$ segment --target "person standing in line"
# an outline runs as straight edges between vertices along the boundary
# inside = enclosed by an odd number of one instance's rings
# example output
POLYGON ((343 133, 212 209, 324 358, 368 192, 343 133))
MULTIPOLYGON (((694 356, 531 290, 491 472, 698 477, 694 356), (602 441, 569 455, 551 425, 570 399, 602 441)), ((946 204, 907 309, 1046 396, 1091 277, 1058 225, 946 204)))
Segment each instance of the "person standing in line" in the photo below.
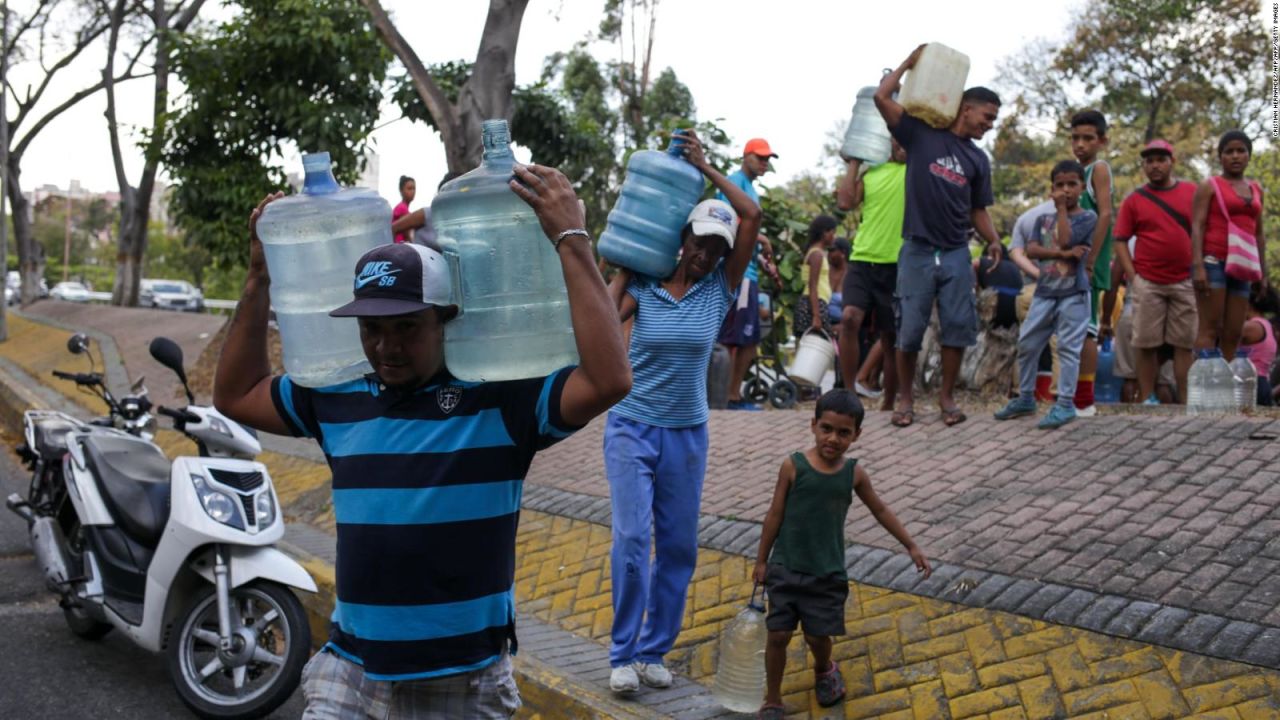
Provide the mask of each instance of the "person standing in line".
POLYGON ((892 410, 896 393, 897 373, 894 346, 896 341, 894 295, 898 271, 898 259, 903 243, 903 218, 905 209, 907 153, 896 140, 891 140, 890 160, 861 173, 862 162, 854 159, 848 161, 848 168, 837 188, 837 208, 844 213, 863 206, 862 216, 854 242, 850 268, 845 277, 839 355, 842 377, 850 378, 860 377, 860 331, 869 313, 879 336, 884 378, 878 392, 857 381, 850 385, 860 394, 872 398, 882 398, 881 410, 892 410))
MULTIPOLYGON (((752 257, 745 274, 735 292, 735 301, 727 313, 720 331, 718 342, 730 350, 732 360, 727 408, 737 410, 759 410, 758 406, 742 398, 741 392, 747 371, 756 354, 761 339, 759 317, 759 265, 763 264, 777 287, 781 284, 772 260, 773 252, 771 243, 763 234, 759 234, 753 243, 752 257)), ((728 176, 728 180, 744 192, 759 208, 760 200, 754 182, 771 170, 770 159, 779 157, 764 138, 752 138, 744 147, 741 166, 728 176)), ((727 202, 725 193, 717 192, 716 199, 727 202)))
POLYGON ((717 333, 750 262, 761 219, 760 209, 747 193, 708 164, 696 136, 686 132, 685 155, 730 201, 706 200, 695 206, 682 233, 681 260, 669 279, 648 278, 620 269, 609 288, 621 321, 633 320, 629 350, 635 388, 607 415, 603 447, 612 508, 612 617, 609 689, 622 695, 637 692, 641 684, 659 688, 670 686, 672 677, 663 660, 680 631, 688 587, 696 565, 698 520, 708 450, 706 369, 717 333))
POLYGON ((1223 135, 1217 145, 1222 174, 1203 181, 1195 192, 1192 213, 1192 281, 1196 291, 1199 326, 1196 342, 1197 351, 1221 346, 1224 359, 1232 361, 1242 331, 1250 289, 1250 282, 1232 277, 1227 271, 1229 225, 1233 225, 1241 232, 1254 238, 1264 287, 1267 281, 1267 264, 1263 222, 1264 192, 1260 184, 1244 176, 1251 158, 1252 140, 1240 130, 1232 130, 1223 135))
POLYGON ((955 401, 954 392, 965 349, 976 343, 978 322, 974 281, 968 244, 971 228, 987 243, 987 252, 998 262, 1004 250, 986 208, 993 203, 990 163, 985 153, 975 144, 994 126, 1001 104, 997 94, 982 86, 964 90, 957 116, 946 130, 933 127, 907 113, 895 98, 903 75, 916 64, 924 48, 922 44, 898 68, 884 77, 875 94, 875 103, 893 136, 907 152, 906 195, 903 229, 904 244, 899 257, 896 293, 898 397, 891 423, 902 428, 914 422, 914 380, 917 360, 935 303, 939 314, 942 374, 939 402, 944 424, 951 427, 968 419, 955 401))
POLYGON ((832 292, 827 255, 834 245, 836 220, 828 215, 819 215, 811 221, 808 230, 808 242, 801 268, 801 282, 805 290, 805 296, 796 300, 793 331, 798 339, 811 330, 820 331, 831 337, 832 331, 828 308, 832 292))
POLYGON ((1071 119, 1070 140, 1073 154, 1085 169, 1085 188, 1080 200, 1080 207, 1095 212, 1098 218, 1089 256, 1086 260, 1086 271, 1090 277, 1091 291, 1090 319, 1087 336, 1081 353, 1080 373, 1076 391, 1075 406, 1078 417, 1094 417, 1097 411, 1094 402, 1094 385, 1097 371, 1101 297, 1111 286, 1113 203, 1112 173, 1109 164, 1098 156, 1108 145, 1107 122, 1103 114, 1095 110, 1087 110, 1076 114, 1071 119))
POLYGON ((416 181, 411 177, 402 175, 399 180, 399 189, 401 200, 393 209, 392 218, 394 237, 395 243, 401 243, 409 241, 410 237, 407 232, 395 229, 396 222, 410 213, 409 208, 416 196, 416 181))
POLYGON ((1139 397, 1149 404, 1157 404, 1156 387, 1161 365, 1159 353, 1163 346, 1173 347, 1173 365, 1179 401, 1185 403, 1197 321, 1196 299, 1191 280, 1191 216, 1196 185, 1175 179, 1173 171, 1176 161, 1172 145, 1163 140, 1150 141, 1140 154, 1148 183, 1127 196, 1120 206, 1113 236, 1123 239, 1134 238, 1132 255, 1126 242, 1114 243, 1114 251, 1125 276, 1129 279, 1133 308, 1131 344, 1136 351, 1139 397))

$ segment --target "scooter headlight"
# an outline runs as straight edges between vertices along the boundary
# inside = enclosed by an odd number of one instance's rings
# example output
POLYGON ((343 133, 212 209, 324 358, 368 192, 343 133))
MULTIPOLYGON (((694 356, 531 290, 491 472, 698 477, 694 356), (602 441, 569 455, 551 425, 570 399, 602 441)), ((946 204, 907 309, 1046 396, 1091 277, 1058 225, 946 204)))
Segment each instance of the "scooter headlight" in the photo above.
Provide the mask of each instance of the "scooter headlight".
POLYGON ((210 487, 201 475, 191 475, 192 481, 201 504, 207 514, 216 521, 243 530, 243 524, 236 510, 236 502, 226 494, 210 487))
POLYGON ((255 511, 257 522, 257 526, 264 529, 270 526, 274 522, 275 516, 275 506, 270 489, 259 493, 255 502, 255 511))

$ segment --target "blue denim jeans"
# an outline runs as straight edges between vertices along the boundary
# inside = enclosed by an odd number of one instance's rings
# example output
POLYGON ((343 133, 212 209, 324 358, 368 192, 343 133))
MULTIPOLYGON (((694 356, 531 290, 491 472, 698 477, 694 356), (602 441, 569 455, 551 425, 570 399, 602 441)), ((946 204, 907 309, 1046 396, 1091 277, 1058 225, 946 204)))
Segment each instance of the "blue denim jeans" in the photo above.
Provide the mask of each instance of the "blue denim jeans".
POLYGON ((1058 392, 1058 404, 1064 407, 1072 407, 1080 368, 1080 356, 1090 317, 1090 294, 1086 291, 1059 298, 1035 296, 1021 327, 1018 345, 1018 362, 1021 398, 1034 400, 1035 380, 1038 366, 1036 362, 1044 348, 1048 346, 1051 335, 1057 334, 1059 367, 1058 392))
POLYGON ((659 663, 673 645, 681 627, 687 591, 696 564, 698 520, 708 445, 707 425, 673 429, 650 425, 609 413, 604 436, 605 469, 610 487, 612 514, 612 593, 614 614, 610 652, 611 666, 617 667, 636 662, 659 663), (651 541, 655 560, 650 566, 651 541))

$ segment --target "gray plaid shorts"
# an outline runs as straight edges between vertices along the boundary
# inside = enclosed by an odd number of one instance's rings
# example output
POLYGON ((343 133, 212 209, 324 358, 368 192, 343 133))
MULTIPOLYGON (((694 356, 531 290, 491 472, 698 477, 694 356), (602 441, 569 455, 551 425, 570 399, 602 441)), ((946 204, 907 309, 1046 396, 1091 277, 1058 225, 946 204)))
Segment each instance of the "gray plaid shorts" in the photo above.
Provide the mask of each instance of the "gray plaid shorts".
POLYGON ((301 684, 306 703, 303 720, 451 720, 463 718, 506 720, 514 715, 521 705, 509 655, 504 653, 498 661, 480 670, 446 677, 407 681, 381 681, 367 678, 360 666, 334 653, 322 649, 303 667, 301 684))

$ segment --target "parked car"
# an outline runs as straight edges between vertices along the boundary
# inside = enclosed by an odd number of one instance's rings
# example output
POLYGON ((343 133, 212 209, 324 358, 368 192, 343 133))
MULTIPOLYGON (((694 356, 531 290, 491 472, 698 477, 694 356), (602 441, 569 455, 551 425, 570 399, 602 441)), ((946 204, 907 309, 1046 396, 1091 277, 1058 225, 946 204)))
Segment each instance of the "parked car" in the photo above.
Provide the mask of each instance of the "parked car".
POLYGON ((20 298, 20 291, 11 287, 6 284, 4 291, 5 295, 5 305, 10 306, 16 304, 20 298))
POLYGON ((77 302, 87 302, 90 300, 89 291, 83 283, 72 281, 61 282, 54 286, 50 294, 53 298, 66 301, 77 302))
MULTIPOLYGON (((6 275, 6 300, 8 300, 8 290, 12 290, 15 297, 11 304, 18 302, 20 298, 21 279, 18 271, 8 271, 6 275)), ((43 298, 50 296, 50 291, 44 278, 40 278, 37 297, 43 298)))
POLYGON ((205 309, 202 291, 184 280, 143 279, 140 284, 139 299, 140 305, 161 309, 184 311, 201 312, 205 309))

